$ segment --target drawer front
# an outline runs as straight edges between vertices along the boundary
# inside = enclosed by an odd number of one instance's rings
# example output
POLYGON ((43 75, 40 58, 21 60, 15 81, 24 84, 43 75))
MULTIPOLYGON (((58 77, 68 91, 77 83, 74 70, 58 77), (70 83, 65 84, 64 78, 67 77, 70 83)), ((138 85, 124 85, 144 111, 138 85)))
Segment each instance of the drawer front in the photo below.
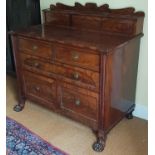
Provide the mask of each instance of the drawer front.
POLYGON ((52 58, 52 54, 51 45, 47 43, 43 42, 37 40, 29 39, 20 38, 19 41, 19 47, 20 51, 22 51, 28 54, 42 57, 47 59, 51 59, 52 58))
POLYGON ((77 90, 79 90, 77 93, 76 89, 70 89, 62 87, 61 90, 61 109, 68 112, 69 113, 74 113, 74 115, 79 115, 79 117, 91 119, 96 121, 97 119, 98 104, 98 100, 97 96, 89 96, 89 93, 87 90, 88 93, 81 93, 79 89, 77 90))
POLYGON ((63 47, 59 46, 60 47, 55 47, 56 56, 55 57, 56 60, 64 63, 78 66, 87 68, 95 71, 99 71, 99 55, 90 53, 87 52, 89 51, 85 51, 74 48, 63 47))
POLYGON ((73 84, 78 85, 81 87, 89 88, 93 90, 98 91, 99 89, 99 73, 97 72, 92 71, 80 68, 68 66, 68 65, 57 64, 47 63, 35 57, 29 56, 30 55, 21 54, 21 56, 22 64, 23 68, 36 72, 45 74, 48 76, 57 76, 57 78, 61 78, 60 79, 73 84))
MULTIPOLYGON (((45 103, 48 103, 52 105, 52 104, 56 102, 57 93, 56 90, 57 90, 56 87, 56 83, 55 79, 48 78, 40 76, 36 74, 34 74, 26 71, 25 70, 24 75, 25 91, 27 95, 33 97, 35 99, 42 100, 40 101, 45 101, 45 103)), ((50 106, 49 104, 48 106, 50 106)))

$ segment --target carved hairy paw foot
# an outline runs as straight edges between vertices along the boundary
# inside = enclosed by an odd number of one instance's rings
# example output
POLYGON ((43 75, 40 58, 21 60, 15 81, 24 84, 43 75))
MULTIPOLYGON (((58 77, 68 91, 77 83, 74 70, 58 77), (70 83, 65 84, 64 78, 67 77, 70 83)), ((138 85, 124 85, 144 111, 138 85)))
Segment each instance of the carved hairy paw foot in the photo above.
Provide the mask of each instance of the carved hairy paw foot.
POLYGON ((94 151, 98 152, 102 152, 104 149, 104 145, 105 147, 104 142, 104 141, 100 139, 99 139, 92 145, 94 146, 92 146, 94 151))
POLYGON ((130 113, 126 114, 126 118, 129 119, 133 119, 133 115, 131 111, 130 113))
POLYGON ((15 110, 13 111, 19 112, 23 110, 24 106, 16 105, 13 109, 15 110))

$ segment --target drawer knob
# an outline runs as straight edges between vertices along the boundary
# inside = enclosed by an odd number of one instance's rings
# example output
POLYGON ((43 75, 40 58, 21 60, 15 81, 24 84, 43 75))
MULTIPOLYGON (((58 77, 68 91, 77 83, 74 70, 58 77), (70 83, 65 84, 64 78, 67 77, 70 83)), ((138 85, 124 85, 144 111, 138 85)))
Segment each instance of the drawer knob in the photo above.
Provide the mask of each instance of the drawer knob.
POLYGON ((38 62, 35 62, 34 65, 34 67, 38 68, 40 65, 38 62))
POLYGON ((80 79, 79 78, 79 73, 75 72, 74 74, 73 72, 73 78, 76 80, 80 79))
POLYGON ((76 99, 75 102, 75 103, 78 107, 80 104, 80 99, 76 99))
POLYGON ((39 86, 35 86, 35 88, 33 88, 37 91, 40 91, 40 87, 39 86))
POLYGON ((38 48, 38 46, 34 45, 33 45, 32 49, 35 50, 39 49, 38 48))
POLYGON ((79 54, 77 52, 73 52, 72 55, 72 59, 74 60, 78 60, 79 58, 79 54))

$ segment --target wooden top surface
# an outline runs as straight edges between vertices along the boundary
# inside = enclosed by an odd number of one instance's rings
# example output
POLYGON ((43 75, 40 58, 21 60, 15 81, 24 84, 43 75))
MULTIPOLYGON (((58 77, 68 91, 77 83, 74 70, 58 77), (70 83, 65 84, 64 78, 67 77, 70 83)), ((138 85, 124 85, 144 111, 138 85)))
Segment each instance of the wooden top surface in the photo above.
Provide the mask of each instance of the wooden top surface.
POLYGON ((115 48, 122 46, 132 39, 136 38, 137 37, 141 37, 142 34, 138 35, 134 37, 128 36, 122 36, 114 34, 100 32, 90 31, 79 30, 72 28, 68 27, 56 26, 52 26, 44 25, 45 24, 42 25, 32 26, 28 28, 21 30, 15 32, 14 34, 17 34, 21 36, 26 37, 33 38, 46 41, 50 41, 58 43, 73 45, 74 46, 84 48, 88 48, 102 52, 106 52, 105 53, 115 48))

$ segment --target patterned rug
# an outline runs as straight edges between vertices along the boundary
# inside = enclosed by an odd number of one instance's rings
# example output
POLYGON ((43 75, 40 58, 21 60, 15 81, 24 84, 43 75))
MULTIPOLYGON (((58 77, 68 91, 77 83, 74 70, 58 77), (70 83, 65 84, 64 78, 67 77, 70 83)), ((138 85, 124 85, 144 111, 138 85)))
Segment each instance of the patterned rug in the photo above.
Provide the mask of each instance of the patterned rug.
POLYGON ((6 141, 7 155, 69 155, 52 145, 47 142, 35 134, 33 133, 28 129, 14 120, 11 120, 13 119, 7 117, 6 120, 6 141))

